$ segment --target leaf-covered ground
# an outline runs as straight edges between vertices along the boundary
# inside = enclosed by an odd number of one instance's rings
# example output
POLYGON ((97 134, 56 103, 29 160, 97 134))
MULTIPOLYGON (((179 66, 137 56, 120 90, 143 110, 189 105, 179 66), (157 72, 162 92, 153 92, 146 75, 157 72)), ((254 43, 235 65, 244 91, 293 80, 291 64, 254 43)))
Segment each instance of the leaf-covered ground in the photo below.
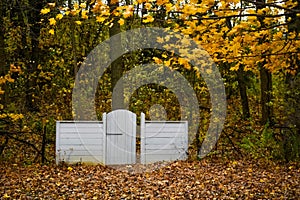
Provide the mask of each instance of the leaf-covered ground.
MULTIPOLYGON (((300 167, 294 164, 282 165, 267 163, 261 163, 257 161, 225 161, 204 160, 191 162, 185 161, 175 162, 158 169, 154 171, 141 173, 133 173, 117 170, 110 167, 105 167, 100 165, 94 166, 81 165, 63 166, 42 166, 38 165, 22 166, 2 164, 0 168, 1 175, 0 186, 0 198, 5 199, 115 199, 228 199, 296 199, 300 198, 300 167)), ((124 169, 132 170, 129 165, 124 169)))

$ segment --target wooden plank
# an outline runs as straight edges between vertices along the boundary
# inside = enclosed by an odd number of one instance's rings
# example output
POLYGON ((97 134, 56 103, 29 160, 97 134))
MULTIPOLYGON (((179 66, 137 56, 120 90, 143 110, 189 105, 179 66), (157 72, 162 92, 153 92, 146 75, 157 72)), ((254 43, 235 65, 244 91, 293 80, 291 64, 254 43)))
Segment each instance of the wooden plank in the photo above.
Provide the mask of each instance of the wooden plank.
POLYGON ((98 140, 102 139, 103 135, 102 137, 102 134, 94 133, 87 133, 81 134, 77 133, 69 134, 61 133, 60 138, 61 139, 70 139, 74 138, 73 139, 77 138, 78 139, 82 138, 91 139, 100 139, 98 140))
POLYGON ((150 138, 179 138, 183 137, 186 133, 182 132, 165 132, 158 130, 155 132, 149 133, 147 129, 146 131, 146 135, 145 133, 147 139, 150 138))
POLYGON ((147 156, 148 155, 159 155, 157 156, 162 155, 178 155, 176 156, 180 155, 185 154, 185 149, 181 148, 182 149, 146 149, 145 155, 147 156))
POLYGON ((145 124, 145 127, 146 137, 156 136, 157 135, 161 135, 160 137, 166 136, 169 137, 175 137, 178 135, 187 134, 187 128, 186 123, 178 123, 180 124, 172 123, 154 123, 150 124, 145 124))
POLYGON ((161 145, 146 145, 146 148, 145 146, 146 151, 151 150, 177 150, 177 151, 181 150, 185 150, 186 148, 184 144, 165 144, 161 145))
POLYGON ((151 127, 152 128, 146 127, 146 130, 145 128, 148 137, 148 135, 154 135, 158 133, 167 133, 175 135, 177 134, 181 134, 186 132, 185 128, 183 127, 179 129, 180 128, 167 128, 151 127))
POLYGON ((93 138, 88 138, 83 137, 79 138, 62 138, 60 141, 60 146, 65 145, 75 145, 79 144, 90 145, 97 145, 102 146, 102 138, 97 139, 93 138))
POLYGON ((162 124, 166 124, 166 123, 170 124, 175 123, 176 124, 183 123, 187 123, 187 121, 162 121, 152 120, 154 121, 150 120, 152 121, 146 120, 145 119, 145 123, 149 124, 153 123, 151 124, 160 124, 158 123, 162 124))
POLYGON ((73 121, 75 122, 71 121, 66 122, 64 121, 60 121, 60 124, 62 128, 70 128, 74 127, 81 128, 91 127, 94 128, 101 127, 103 126, 103 122, 99 121, 73 121))
POLYGON ((106 147, 107 149, 106 144, 107 146, 106 142, 106 138, 107 124, 107 114, 105 113, 104 112, 102 116, 103 124, 103 128, 102 139, 103 137, 102 142, 103 147, 102 149, 103 155, 102 153, 103 160, 103 164, 106 164, 106 154, 107 152, 106 147))
POLYGON ((155 137, 151 138, 147 138, 145 141, 145 145, 159 145, 176 144, 183 144, 187 143, 187 139, 183 137, 173 138, 160 138, 155 137))
POLYGON ((102 158, 102 152, 100 151, 83 151, 67 150, 62 150, 61 153, 62 156, 70 156, 68 157, 72 156, 70 157, 77 156, 94 156, 98 157, 101 156, 102 158))
POLYGON ((60 163, 59 162, 60 154, 60 152, 58 151, 60 147, 60 123, 58 120, 56 123, 56 147, 55 145, 56 151, 56 156, 55 154, 56 158, 56 164, 60 163))
POLYGON ((145 152, 146 142, 145 125, 145 114, 143 113, 141 113, 140 126, 140 135, 141 139, 140 154, 140 162, 143 164, 147 163, 146 162, 145 152))
MULTIPOLYGON (((96 145, 88 145, 90 146, 82 145, 77 145, 71 144, 73 145, 62 145, 59 150, 62 151, 97 151, 102 152, 102 146, 96 145)), ((97 155, 99 155, 98 153, 97 155)))
POLYGON ((103 132, 103 128, 102 126, 100 127, 89 127, 89 124, 86 124, 86 127, 74 127, 76 126, 72 127, 60 127, 60 133, 99 133, 99 134, 103 132))
POLYGON ((158 127, 162 128, 160 127, 173 128, 178 128, 185 127, 185 123, 186 125, 187 121, 181 121, 177 122, 171 121, 166 121, 154 122, 149 121, 145 122, 146 129, 147 127, 151 127, 155 128, 158 127))

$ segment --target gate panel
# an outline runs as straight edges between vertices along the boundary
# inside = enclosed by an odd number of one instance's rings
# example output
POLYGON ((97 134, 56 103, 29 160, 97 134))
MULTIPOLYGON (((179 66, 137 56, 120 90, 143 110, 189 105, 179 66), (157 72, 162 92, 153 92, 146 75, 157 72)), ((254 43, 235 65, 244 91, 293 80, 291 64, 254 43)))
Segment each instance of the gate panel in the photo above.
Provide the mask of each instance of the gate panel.
POLYGON ((141 113, 141 163, 146 164, 153 163, 159 161, 165 161, 184 160, 187 158, 188 142, 188 121, 146 121, 144 113, 141 113))
POLYGON ((56 162, 57 164, 62 161, 69 163, 85 162, 88 163, 104 163, 105 155, 104 143, 105 143, 106 136, 104 132, 105 130, 105 123, 98 121, 56 121, 56 162))
POLYGON ((136 163, 136 114, 133 113, 127 110, 116 110, 107 114, 106 135, 106 164, 132 164, 136 163))

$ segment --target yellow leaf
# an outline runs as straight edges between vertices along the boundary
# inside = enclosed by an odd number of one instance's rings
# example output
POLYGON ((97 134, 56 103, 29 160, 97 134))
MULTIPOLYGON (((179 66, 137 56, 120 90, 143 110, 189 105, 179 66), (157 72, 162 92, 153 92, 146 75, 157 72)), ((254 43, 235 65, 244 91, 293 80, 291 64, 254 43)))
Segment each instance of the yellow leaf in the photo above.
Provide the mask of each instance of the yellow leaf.
POLYGON ((120 11, 115 11, 113 12, 114 16, 116 16, 117 17, 121 15, 120 11))
POLYGON ((61 13, 56 15, 56 19, 60 20, 64 17, 63 16, 61 13))
POLYGON ((164 6, 166 7, 166 11, 167 13, 171 11, 173 5, 170 3, 168 3, 164 6))
POLYGON ((146 10, 150 10, 152 6, 150 3, 145 3, 145 6, 146 10))
POLYGON ((87 11, 85 10, 83 11, 82 12, 82 17, 81 15, 82 19, 88 19, 87 11))
POLYGON ((264 179, 260 179, 261 184, 262 183, 266 181, 264 179))
POLYGON ((49 32, 50 34, 54 35, 54 29, 50 29, 49 32))
POLYGON ((143 19, 143 23, 149 23, 154 21, 154 18, 150 15, 149 15, 145 18, 147 19, 143 19))
POLYGON ((86 3, 81 3, 80 6, 80 8, 86 8, 86 3))
POLYGON ((5 193, 3 197, 4 198, 10 198, 10 196, 5 193))
POLYGON ((183 9, 184 10, 182 10, 184 14, 189 15, 194 15, 198 12, 196 7, 193 5, 186 4, 183 9))
POLYGON ((117 4, 119 1, 120 0, 111 0, 111 4, 117 4))
POLYGON ((43 8, 45 9, 41 9, 40 13, 41 11, 41 14, 44 14, 42 15, 46 14, 50 12, 50 9, 48 8, 43 8))
POLYGON ((239 65, 237 64, 236 64, 231 67, 230 68, 231 71, 237 71, 239 69, 239 65))
POLYGON ((164 65, 169 67, 171 64, 171 59, 170 59, 166 61, 164 61, 164 65))
POLYGON ((106 18, 101 16, 97 16, 96 19, 96 21, 101 23, 105 21, 106 19, 106 18))
POLYGON ((162 64, 162 60, 156 57, 153 57, 154 62, 157 64, 162 64))
POLYGON ((259 9, 257 12, 258 15, 263 15, 264 13, 262 9, 259 9))
POLYGON ((164 38, 160 37, 158 37, 157 40, 158 43, 163 43, 164 42, 164 38))
POLYGON ((74 9, 77 10, 79 9, 79 7, 78 3, 75 3, 74 5, 74 9))
POLYGON ((66 168, 70 171, 72 171, 74 169, 71 167, 66 168))
POLYGON ((125 20, 121 18, 122 19, 118 20, 118 22, 121 26, 124 25, 125 21, 125 20))
POLYGON ((168 1, 170 0, 157 0, 156 4, 160 6, 165 4, 170 2, 168 1))
POLYGON ((133 15, 133 11, 134 7, 130 5, 126 8, 126 9, 124 13, 123 12, 123 17, 126 18, 128 18, 132 16, 133 15))
POLYGON ((81 25, 83 23, 80 21, 76 21, 74 22, 78 25, 81 25))
POLYGON ((53 18, 51 18, 49 19, 50 25, 55 25, 56 24, 56 20, 53 18))

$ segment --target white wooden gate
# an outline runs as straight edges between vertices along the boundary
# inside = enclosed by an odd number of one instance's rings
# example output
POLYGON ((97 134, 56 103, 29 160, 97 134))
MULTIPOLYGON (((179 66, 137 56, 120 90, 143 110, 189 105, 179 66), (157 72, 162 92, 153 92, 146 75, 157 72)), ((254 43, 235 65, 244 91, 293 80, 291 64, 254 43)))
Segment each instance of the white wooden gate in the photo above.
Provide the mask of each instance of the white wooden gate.
POLYGON ((133 113, 127 110, 116 110, 107 114, 106 138, 106 164, 132 164, 136 163, 136 114, 133 113))

